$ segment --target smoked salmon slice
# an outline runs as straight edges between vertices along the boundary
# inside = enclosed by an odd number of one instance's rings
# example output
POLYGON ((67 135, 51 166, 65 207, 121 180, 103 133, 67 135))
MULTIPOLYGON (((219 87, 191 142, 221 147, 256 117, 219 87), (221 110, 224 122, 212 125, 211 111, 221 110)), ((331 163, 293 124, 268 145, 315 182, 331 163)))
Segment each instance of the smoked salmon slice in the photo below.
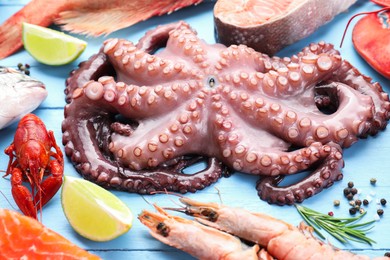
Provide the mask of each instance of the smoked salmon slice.
POLYGON ((215 4, 214 11, 214 16, 217 40, 226 45, 239 44, 243 44, 253 48, 257 51, 272 55, 284 47, 293 43, 310 35, 322 25, 332 20, 334 16, 347 10, 357 0, 249 0, 220 0, 215 4))
POLYGON ((55 232, 49 229, 33 218, 22 215, 14 211, 4 209, 0 209, 0 259, 83 259, 100 259, 99 257, 88 252, 80 248, 55 232))

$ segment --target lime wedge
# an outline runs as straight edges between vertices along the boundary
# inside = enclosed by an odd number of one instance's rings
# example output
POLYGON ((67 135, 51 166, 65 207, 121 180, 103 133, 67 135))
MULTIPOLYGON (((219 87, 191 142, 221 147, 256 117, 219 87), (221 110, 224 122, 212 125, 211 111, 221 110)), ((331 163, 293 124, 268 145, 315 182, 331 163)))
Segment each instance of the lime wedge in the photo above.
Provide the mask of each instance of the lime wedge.
POLYGON ((96 241, 109 241, 129 231, 132 226, 133 216, 129 208, 118 198, 110 192, 91 182, 83 179, 67 176, 65 176, 61 194, 61 201, 64 213, 69 222, 75 231, 85 238, 96 241))
POLYGON ((43 27, 27 23, 23 23, 23 43, 25 48, 30 54, 33 57, 38 61, 44 64, 51 65, 62 65, 70 63, 79 57, 81 53, 85 50, 87 43, 84 41, 58 31, 43 27))

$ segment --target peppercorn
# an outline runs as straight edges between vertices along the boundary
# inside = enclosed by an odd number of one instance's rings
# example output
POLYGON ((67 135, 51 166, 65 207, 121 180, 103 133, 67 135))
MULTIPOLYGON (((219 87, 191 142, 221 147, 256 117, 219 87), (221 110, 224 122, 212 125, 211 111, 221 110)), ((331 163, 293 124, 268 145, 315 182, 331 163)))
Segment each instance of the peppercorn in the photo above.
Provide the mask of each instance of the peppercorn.
POLYGON ((333 206, 339 206, 340 204, 340 200, 334 200, 333 204, 335 205, 333 206))
POLYGON ((371 178, 370 181, 371 184, 374 185, 375 185, 377 180, 375 179, 377 178, 371 178))
POLYGON ((329 212, 328 213, 329 216, 333 216, 335 214, 331 211, 329 212))
POLYGON ((364 199, 363 202, 364 205, 368 205, 369 203, 370 202, 366 199, 364 199))
POLYGON ((358 192, 356 188, 351 188, 351 193, 354 195, 358 193, 356 192, 358 192))
POLYGON ((24 65, 22 63, 18 63, 17 65, 18 69, 22 69, 20 68, 24 65))
POLYGON ((390 252, 387 252, 383 255, 386 257, 390 257, 390 252))
POLYGON ((378 209, 377 212, 378 215, 381 216, 385 213, 384 212, 383 209, 378 209))
POLYGON ((24 71, 26 75, 30 75, 30 70, 27 69, 24 71))
POLYGON ((350 193, 346 196, 348 200, 352 200, 353 199, 353 195, 354 194, 350 193))
POLYGON ((351 194, 351 189, 349 188, 345 188, 343 191, 344 195, 347 196, 350 192, 351 194))
POLYGON ((25 64, 25 66, 28 70, 30 67, 30 65, 29 64, 25 64))
POLYGON ((387 202, 386 199, 382 198, 380 201, 381 205, 385 206, 387 202))
POLYGON ((349 202, 349 205, 354 206, 355 206, 355 200, 354 202, 353 200, 349 202))
POLYGON ((355 201, 355 205, 360 206, 362 205, 362 201, 358 199, 356 200, 355 201))
POLYGON ((362 208, 359 209, 360 214, 362 214, 366 211, 362 208))
POLYGON ((355 215, 357 211, 357 209, 353 207, 349 209, 349 212, 351 215, 355 215))
POLYGON ((349 183, 348 181, 348 186, 349 188, 353 188, 354 186, 354 184, 351 180, 349 183))

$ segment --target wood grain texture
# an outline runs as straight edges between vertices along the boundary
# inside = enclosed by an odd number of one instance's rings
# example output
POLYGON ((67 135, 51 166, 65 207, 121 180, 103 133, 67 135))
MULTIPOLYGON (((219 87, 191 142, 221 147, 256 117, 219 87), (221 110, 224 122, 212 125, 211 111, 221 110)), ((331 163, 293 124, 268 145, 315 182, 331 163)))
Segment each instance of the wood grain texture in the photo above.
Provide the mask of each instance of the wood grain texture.
MULTIPOLYGON (((377 209, 376 199, 385 198, 389 201, 389 205, 384 208, 384 214, 368 235, 378 242, 372 246, 357 243, 341 244, 329 236, 329 242, 338 247, 357 253, 372 256, 381 256, 390 249, 390 237, 387 233, 390 229, 390 158, 390 132, 388 128, 377 136, 362 140, 344 152, 345 166, 343 170, 344 179, 318 195, 305 201, 303 205, 325 213, 332 210, 336 216, 348 216, 349 204, 342 194, 349 181, 353 181, 356 187, 362 191, 360 196, 363 200, 368 194, 374 199, 366 209, 368 213, 364 220, 371 220, 377 209), (332 205, 334 199, 339 199, 342 204, 337 208, 332 205), (378 180, 374 187, 369 182, 373 176, 378 180)), ((54 230, 80 246, 106 259, 193 259, 189 255, 167 246, 152 238, 145 227, 136 219, 130 232, 110 242, 98 243, 83 238, 74 232, 68 223, 63 213, 60 201, 60 192, 43 209, 43 224, 54 230)), ((61 143, 61 123, 63 119, 64 95, 64 82, 69 73, 81 61, 96 53, 105 38, 87 38, 76 36, 88 41, 87 49, 78 60, 71 64, 59 67, 52 67, 40 64, 34 60, 26 51, 22 50, 8 58, 0 61, 1 66, 16 67, 19 62, 31 64, 31 74, 45 83, 49 92, 48 97, 35 112, 45 123, 48 129, 53 130, 57 141, 63 150, 61 143)), ((255 188, 257 177, 238 173, 230 177, 221 179, 214 185, 196 193, 187 195, 195 200, 220 202, 217 187, 223 203, 259 212, 263 212, 297 225, 302 220, 294 207, 269 205, 258 198, 255 188)), ((181 10, 170 15, 154 18, 123 30, 114 33, 108 36, 126 38, 135 42, 149 29, 161 24, 179 20, 185 20, 198 31, 199 36, 210 43, 215 42, 212 11, 213 3, 206 3, 181 10)), ((338 46, 345 26, 350 16, 361 11, 376 10, 375 5, 360 0, 349 12, 340 15, 309 37, 281 51, 278 56, 290 56, 311 42, 326 41, 338 46)), ((174 206, 175 197, 163 195, 146 196, 142 199, 141 195, 112 191, 130 207, 135 217, 144 209, 152 209, 146 201, 166 206, 174 206)), ((343 58, 347 59, 364 73, 381 83, 386 92, 390 93, 390 83, 366 64, 353 49, 349 32, 341 50, 343 58)), ((0 190, 8 200, 0 194, 0 208, 12 208, 18 210, 12 198, 9 178, 0 178, 0 190)), ((26 1, 21 2, 0 0, 0 23, 21 8, 26 1)), ((0 131, 0 150, 3 151, 12 141, 16 126, 16 124, 0 131)), ((67 158, 65 158, 65 175, 79 176, 67 158)), ((8 158, 2 151, 0 157, 0 170, 6 170, 8 158)))

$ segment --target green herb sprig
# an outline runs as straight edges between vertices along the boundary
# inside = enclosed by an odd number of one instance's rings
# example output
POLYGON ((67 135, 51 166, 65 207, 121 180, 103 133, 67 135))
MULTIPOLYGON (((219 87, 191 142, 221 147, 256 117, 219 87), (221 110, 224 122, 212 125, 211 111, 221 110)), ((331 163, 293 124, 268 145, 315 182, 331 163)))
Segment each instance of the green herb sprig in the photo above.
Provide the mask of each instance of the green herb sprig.
POLYGON ((300 214, 303 218, 314 230, 323 240, 325 237, 318 229, 323 229, 338 240, 343 243, 347 243, 348 240, 371 245, 376 242, 370 238, 366 236, 366 233, 374 227, 364 228, 374 223, 376 221, 374 220, 358 224, 352 224, 361 219, 366 213, 366 212, 356 217, 338 218, 324 214, 308 208, 304 206, 295 204, 295 206, 300 214))

